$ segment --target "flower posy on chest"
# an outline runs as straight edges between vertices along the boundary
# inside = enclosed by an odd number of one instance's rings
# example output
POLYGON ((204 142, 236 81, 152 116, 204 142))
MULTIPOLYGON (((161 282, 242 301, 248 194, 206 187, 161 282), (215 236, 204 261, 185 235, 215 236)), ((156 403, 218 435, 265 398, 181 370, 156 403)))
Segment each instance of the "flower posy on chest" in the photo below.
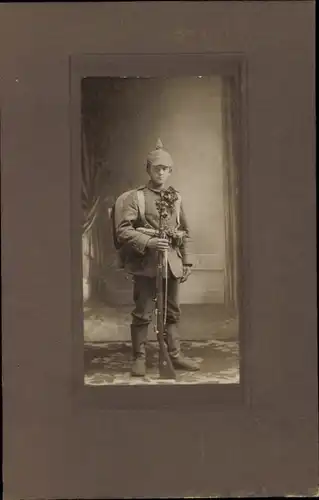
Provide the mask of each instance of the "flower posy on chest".
POLYGON ((175 207, 175 204, 178 199, 178 196, 176 190, 172 187, 170 187, 165 190, 160 191, 160 199, 156 201, 156 205, 158 212, 159 210, 160 217, 165 218, 172 214, 175 207))

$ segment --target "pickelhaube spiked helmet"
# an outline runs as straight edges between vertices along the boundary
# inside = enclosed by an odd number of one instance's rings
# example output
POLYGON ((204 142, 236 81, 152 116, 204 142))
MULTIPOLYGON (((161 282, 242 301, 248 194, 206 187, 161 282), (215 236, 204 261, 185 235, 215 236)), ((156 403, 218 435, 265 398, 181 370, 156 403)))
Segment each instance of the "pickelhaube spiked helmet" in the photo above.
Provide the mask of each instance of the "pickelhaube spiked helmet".
POLYGON ((155 166, 164 165, 162 166, 172 167, 173 165, 173 161, 171 155, 165 150, 164 149, 163 144, 160 138, 157 141, 155 150, 152 151, 148 154, 147 159, 147 163, 155 166))

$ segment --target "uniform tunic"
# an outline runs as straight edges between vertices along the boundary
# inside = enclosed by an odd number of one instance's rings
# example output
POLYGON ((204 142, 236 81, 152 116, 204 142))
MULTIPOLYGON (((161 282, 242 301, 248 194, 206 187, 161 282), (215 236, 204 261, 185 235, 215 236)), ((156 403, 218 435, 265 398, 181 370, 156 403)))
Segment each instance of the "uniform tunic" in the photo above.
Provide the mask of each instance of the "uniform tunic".
MULTIPOLYGON (((137 196, 136 192, 132 192, 124 202, 122 219, 118 226, 117 233, 117 238, 120 244, 123 245, 123 252, 125 264, 125 268, 130 274, 152 277, 156 277, 157 255, 157 251, 146 247, 151 236, 143 234, 135 229, 144 225, 140 216, 137 196)), ((180 224, 179 229, 186 232, 186 237, 182 245, 174 248, 170 247, 168 251, 168 266, 173 276, 177 279, 183 277, 183 266, 190 264, 187 248, 189 239, 189 228, 183 208, 183 204, 181 202, 180 211, 180 224)), ((144 187, 145 207, 145 219, 150 226, 155 229, 159 229, 159 215, 156 207, 156 203, 160 198, 160 191, 152 188, 149 185, 144 187)), ((165 224, 171 229, 177 229, 177 213, 175 208, 169 217, 165 220, 165 224)))

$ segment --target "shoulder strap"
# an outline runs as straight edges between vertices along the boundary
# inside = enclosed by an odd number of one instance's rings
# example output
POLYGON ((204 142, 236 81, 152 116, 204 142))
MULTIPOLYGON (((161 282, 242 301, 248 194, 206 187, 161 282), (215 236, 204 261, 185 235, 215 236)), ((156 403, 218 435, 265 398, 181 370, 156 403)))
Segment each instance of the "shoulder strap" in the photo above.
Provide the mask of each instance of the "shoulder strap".
POLYGON ((144 193, 143 188, 140 188, 136 190, 138 205, 141 219, 142 219, 143 224, 146 224, 145 213, 145 197, 144 193))

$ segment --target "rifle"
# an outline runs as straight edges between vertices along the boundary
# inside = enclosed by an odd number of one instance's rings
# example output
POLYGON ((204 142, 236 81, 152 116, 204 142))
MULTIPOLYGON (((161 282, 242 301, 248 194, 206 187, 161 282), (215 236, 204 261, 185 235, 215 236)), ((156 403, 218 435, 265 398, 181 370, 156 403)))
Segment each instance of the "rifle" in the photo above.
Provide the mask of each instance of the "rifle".
MULTIPOLYGON (((165 325, 163 299, 163 287, 164 261, 167 257, 167 253, 163 254, 163 252, 159 250, 158 255, 156 281, 155 315, 156 319, 154 327, 155 333, 156 333, 159 345, 159 368, 160 378, 165 379, 176 379, 176 374, 172 362, 170 358, 164 338, 165 325)), ((163 219, 165 211, 161 205, 162 199, 158 207, 160 217, 159 222, 159 230, 149 227, 138 227, 137 231, 152 237, 156 237, 163 238, 168 237, 163 226, 163 219)), ((185 236, 185 231, 179 230, 175 230, 173 233, 174 238, 178 241, 182 241, 185 236)))
MULTIPOLYGON (((163 251, 158 251, 158 255, 156 279, 156 307, 155 312, 156 316, 155 331, 159 345, 159 370, 160 378, 165 379, 176 379, 176 374, 170 357, 167 348, 164 338, 164 333, 165 329, 164 318, 163 293, 163 283, 164 279, 163 274, 164 261, 167 257, 167 252, 163 256, 163 251)), ((165 238, 165 232, 163 226, 163 212, 160 206, 159 211, 160 218, 159 221, 159 238, 165 238)), ((161 199, 162 197, 162 191, 161 193, 161 199)))

